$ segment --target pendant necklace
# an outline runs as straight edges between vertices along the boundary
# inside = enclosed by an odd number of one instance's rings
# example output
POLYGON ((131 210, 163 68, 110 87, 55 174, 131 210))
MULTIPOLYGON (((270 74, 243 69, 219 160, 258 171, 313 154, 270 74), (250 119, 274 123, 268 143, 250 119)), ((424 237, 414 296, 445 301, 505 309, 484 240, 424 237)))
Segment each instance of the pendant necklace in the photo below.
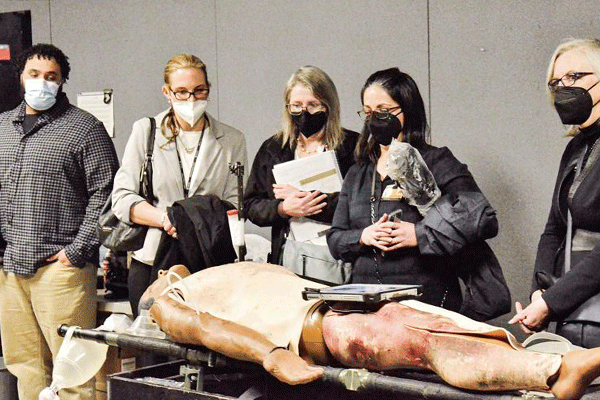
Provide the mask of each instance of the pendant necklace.
POLYGON ((198 141, 195 145, 190 148, 187 147, 183 139, 183 135, 182 137, 180 133, 178 136, 179 140, 183 147, 186 152, 186 153, 191 154, 197 148, 202 135, 199 135, 198 140, 198 141))

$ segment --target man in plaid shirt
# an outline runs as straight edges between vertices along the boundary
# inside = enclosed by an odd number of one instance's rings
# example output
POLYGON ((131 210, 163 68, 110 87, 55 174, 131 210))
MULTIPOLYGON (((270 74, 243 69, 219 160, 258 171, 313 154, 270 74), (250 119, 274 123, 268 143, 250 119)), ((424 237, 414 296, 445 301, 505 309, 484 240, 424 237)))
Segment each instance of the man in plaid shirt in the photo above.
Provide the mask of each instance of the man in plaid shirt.
MULTIPOLYGON (((101 122, 88 113, 70 104, 61 87, 68 79, 70 68, 67 57, 53 45, 37 44, 23 54, 18 63, 21 84, 25 91, 25 100, 13 110, 0 114, 0 227, 6 246, 0 278, 0 323, 3 354, 8 370, 18 378, 19 399, 35 400, 42 389, 50 384, 53 358, 57 354, 62 342, 56 331, 57 325, 63 323, 93 328, 96 322, 96 276, 99 244, 96 231, 100 210, 111 192, 113 179, 118 167, 118 159, 113 144, 101 122)), ((89 383, 80 387, 61 391, 61 399, 93 399, 94 387, 89 383)))

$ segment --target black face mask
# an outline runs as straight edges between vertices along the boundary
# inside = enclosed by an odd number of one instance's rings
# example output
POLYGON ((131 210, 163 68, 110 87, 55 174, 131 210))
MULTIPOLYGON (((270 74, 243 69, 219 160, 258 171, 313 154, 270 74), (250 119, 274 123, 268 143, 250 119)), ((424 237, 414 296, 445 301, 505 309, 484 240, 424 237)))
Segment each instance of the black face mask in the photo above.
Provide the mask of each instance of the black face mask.
POLYGON ((292 121, 302 134, 307 138, 320 131, 324 126, 327 121, 327 112, 321 111, 311 114, 307 111, 303 110, 301 114, 297 115, 291 115, 292 121))
POLYGON ((555 108, 563 124, 570 125, 581 125, 591 116, 592 109, 595 105, 589 92, 589 91, 599 83, 597 82, 587 90, 579 87, 560 87, 556 89, 554 101, 555 108))
POLYGON ((397 117, 390 115, 389 119, 381 120, 372 116, 365 122, 375 142, 378 144, 386 146, 391 143, 392 139, 397 138, 402 129, 402 125, 397 117))

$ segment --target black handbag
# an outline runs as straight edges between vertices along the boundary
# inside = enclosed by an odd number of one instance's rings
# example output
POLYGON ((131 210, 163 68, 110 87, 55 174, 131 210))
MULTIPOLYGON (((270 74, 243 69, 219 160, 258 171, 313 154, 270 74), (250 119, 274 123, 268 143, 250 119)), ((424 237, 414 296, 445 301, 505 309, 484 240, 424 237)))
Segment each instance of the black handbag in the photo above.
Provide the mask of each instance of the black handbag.
MULTIPOLYGON (((110 195, 107 200, 101 212, 98 223, 98 236, 101 244, 107 248, 116 251, 134 251, 142 248, 144 243, 148 226, 135 224, 130 224, 119 220, 112 210, 112 195, 110 195)), ((150 204, 154 203, 155 199, 152 186, 152 157, 155 135, 156 123, 154 118, 150 117, 150 129, 147 139, 147 147, 146 156, 141 170, 140 179, 140 195, 146 199, 150 204)))

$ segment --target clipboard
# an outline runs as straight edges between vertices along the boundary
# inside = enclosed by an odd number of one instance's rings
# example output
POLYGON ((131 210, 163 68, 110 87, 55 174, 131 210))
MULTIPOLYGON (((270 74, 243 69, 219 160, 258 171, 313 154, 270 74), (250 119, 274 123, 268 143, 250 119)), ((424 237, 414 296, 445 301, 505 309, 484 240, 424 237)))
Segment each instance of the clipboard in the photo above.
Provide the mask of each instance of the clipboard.
POLYGON ((337 286, 318 289, 310 288, 306 288, 302 293, 303 300, 320 299, 327 301, 339 301, 369 303, 378 303, 382 301, 393 300, 410 297, 419 297, 422 293, 422 285, 409 285, 403 284, 393 285, 371 284, 347 284, 337 286))

